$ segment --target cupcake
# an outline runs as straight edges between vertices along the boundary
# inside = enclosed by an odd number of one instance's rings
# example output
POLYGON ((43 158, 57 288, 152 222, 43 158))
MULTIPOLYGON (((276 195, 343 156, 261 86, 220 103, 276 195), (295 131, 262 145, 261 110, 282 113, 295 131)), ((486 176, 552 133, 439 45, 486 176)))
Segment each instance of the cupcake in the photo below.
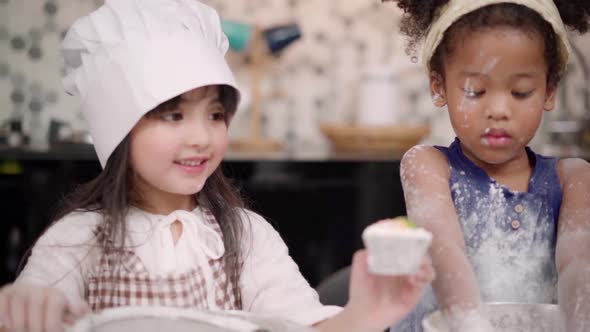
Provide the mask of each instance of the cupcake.
POLYGON ((397 217, 397 218, 381 220, 365 228, 362 235, 363 242, 368 252, 368 266, 371 273, 382 275, 402 275, 413 274, 417 272, 430 245, 432 238, 432 234, 424 229, 419 227, 405 217, 397 217))

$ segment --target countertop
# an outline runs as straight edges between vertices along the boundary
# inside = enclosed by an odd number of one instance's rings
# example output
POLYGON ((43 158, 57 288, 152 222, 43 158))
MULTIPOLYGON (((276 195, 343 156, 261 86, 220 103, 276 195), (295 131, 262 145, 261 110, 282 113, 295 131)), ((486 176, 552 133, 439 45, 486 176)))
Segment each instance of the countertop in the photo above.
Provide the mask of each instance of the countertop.
MULTIPOLYGON (((248 162, 263 161, 310 162, 399 162, 403 155, 403 151, 385 153, 381 152, 343 152, 317 146, 304 146, 293 148, 288 148, 275 152, 246 152, 227 150, 224 159, 226 161, 244 161, 248 162)), ((0 160, 43 161, 94 161, 98 159, 91 144, 63 144, 57 146, 53 146, 46 150, 34 150, 26 147, 16 148, 0 145, 0 160)), ((590 152, 574 148, 552 147, 534 147, 535 151, 544 155, 562 157, 577 157, 590 161, 590 152)))
MULTIPOLYGON (((308 146, 281 150, 277 152, 246 152, 227 150, 225 156, 224 161, 283 161, 306 162, 344 162, 381 161, 385 162, 390 161, 399 161, 403 155, 403 151, 387 153, 377 152, 345 152, 333 151, 332 149, 313 146, 308 146)), ((16 148, 0 145, 0 160, 43 161, 91 161, 98 160, 92 145, 86 144, 63 144, 65 145, 53 146, 46 150, 34 150, 26 147, 20 148, 16 148)))

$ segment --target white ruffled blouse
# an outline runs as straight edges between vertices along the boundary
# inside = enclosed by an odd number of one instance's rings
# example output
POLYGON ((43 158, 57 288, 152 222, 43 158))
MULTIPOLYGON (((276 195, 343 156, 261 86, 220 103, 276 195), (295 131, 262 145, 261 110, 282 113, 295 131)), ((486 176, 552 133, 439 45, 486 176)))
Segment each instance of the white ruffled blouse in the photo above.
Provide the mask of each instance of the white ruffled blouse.
MULTIPOLYGON (((336 314, 342 308, 331 306, 324 306, 319 302, 317 294, 309 285, 288 253, 288 249, 278 233, 263 217, 245 209, 240 215, 245 222, 242 249, 244 264, 239 283, 242 300, 243 310, 282 318, 306 325, 312 325, 336 314)), ((198 207, 193 211, 177 210, 168 215, 155 215, 133 207, 127 216, 128 243, 152 276, 161 276, 183 273, 195 268, 196 263, 202 269, 208 286, 214 287, 213 274, 208 263, 209 259, 219 259, 225 252, 222 239, 206 220, 202 210, 198 207), (170 226, 177 220, 182 223, 182 232, 175 245, 170 226)), ((32 283, 53 286, 62 290, 70 301, 77 302, 85 299, 89 277, 94 273, 100 259, 100 250, 96 245, 93 231, 102 218, 100 214, 91 212, 76 212, 70 214, 50 227, 35 245, 26 266, 18 278, 16 283, 32 283)), ((208 301, 211 309, 215 309, 215 301, 208 301)))

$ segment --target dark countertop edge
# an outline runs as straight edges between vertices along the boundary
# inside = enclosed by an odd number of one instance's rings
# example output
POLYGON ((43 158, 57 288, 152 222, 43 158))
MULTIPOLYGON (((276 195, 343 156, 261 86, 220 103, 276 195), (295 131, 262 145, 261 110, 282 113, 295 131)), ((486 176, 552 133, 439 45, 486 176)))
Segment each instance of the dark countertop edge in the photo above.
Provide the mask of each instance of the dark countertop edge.
MULTIPOLYGON (((291 152, 286 151, 274 152, 239 152, 228 150, 225 155, 224 161, 233 162, 238 162, 242 161, 247 162, 313 162, 399 162, 404 152, 380 153, 373 153, 337 152, 331 151, 291 152)), ((91 146, 81 148, 77 147, 73 149, 58 148, 41 151, 19 148, 4 148, 0 147, 0 161, 97 161, 97 157, 93 148, 91 146)))
MULTIPOLYGON (((403 151, 392 152, 388 153, 356 152, 341 152, 329 150, 311 150, 300 149, 295 151, 265 152, 239 152, 228 150, 224 157, 224 161, 231 162, 399 162, 403 155, 403 151)), ((0 147, 0 161, 98 161, 93 146, 89 145, 87 146, 76 146, 73 148, 63 148, 65 147, 54 148, 44 151, 38 151, 24 148, 14 148, 0 147)), ((590 161, 590 152, 583 155, 556 155, 561 158, 574 157, 585 159, 590 161)))

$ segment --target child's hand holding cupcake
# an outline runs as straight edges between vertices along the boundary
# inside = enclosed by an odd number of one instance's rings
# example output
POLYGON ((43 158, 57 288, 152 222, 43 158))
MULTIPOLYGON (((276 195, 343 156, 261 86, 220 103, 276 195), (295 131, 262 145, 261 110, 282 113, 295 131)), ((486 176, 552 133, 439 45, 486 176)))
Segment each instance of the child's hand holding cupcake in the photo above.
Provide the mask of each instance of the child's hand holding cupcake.
POLYGON ((415 307, 425 288, 434 278, 434 270, 427 252, 432 237, 430 233, 405 219, 397 219, 380 221, 367 227, 363 234, 363 240, 367 249, 358 251, 353 258, 350 286, 349 302, 344 310, 348 317, 356 317, 350 322, 363 322, 362 328, 356 329, 352 326, 348 326, 350 330, 381 331, 392 322, 398 321, 404 317, 415 307))

